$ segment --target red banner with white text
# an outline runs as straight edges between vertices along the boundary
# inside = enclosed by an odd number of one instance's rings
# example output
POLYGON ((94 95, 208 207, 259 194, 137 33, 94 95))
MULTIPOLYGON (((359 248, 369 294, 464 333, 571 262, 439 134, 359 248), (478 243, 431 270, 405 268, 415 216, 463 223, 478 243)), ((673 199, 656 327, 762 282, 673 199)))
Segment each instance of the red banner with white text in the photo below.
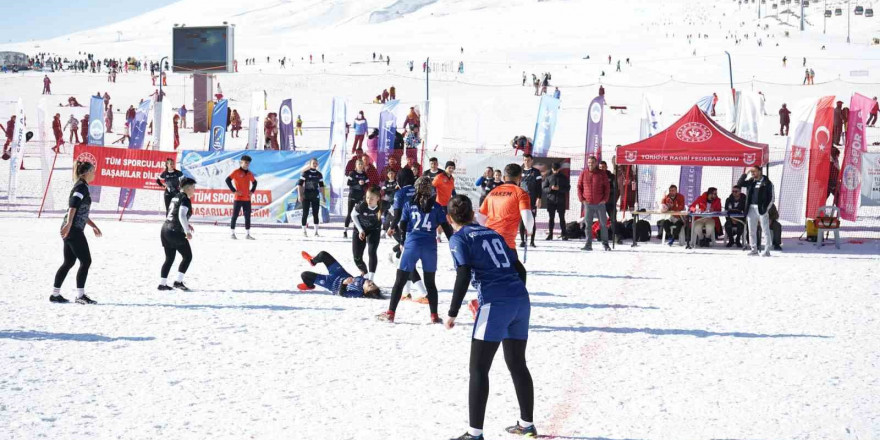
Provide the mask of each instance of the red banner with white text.
POLYGON ((91 186, 104 186, 134 189, 163 190, 161 186, 156 183, 156 179, 164 171, 165 161, 168 157, 175 158, 175 154, 166 152, 80 145, 75 145, 73 157, 75 161, 93 163, 96 168, 96 176, 91 186))

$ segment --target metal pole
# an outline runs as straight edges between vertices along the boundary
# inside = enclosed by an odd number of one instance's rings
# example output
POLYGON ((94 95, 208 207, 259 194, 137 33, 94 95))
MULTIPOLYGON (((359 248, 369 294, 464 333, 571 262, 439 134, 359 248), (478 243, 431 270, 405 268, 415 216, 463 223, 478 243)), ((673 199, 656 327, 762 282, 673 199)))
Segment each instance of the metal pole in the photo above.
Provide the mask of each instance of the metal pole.
POLYGON ((800 3, 800 11, 801 15, 800 20, 800 30, 803 31, 805 30, 805 26, 804 7, 804 0, 798 0, 800 3))
POLYGON ((847 0, 847 5, 848 11, 847 16, 848 14, 847 33, 847 43, 851 43, 850 30, 850 23, 852 10, 851 7, 851 0, 847 0))
POLYGON ((725 51, 726 56, 727 55, 729 63, 729 72, 730 86, 732 92, 734 90, 732 72, 732 62, 730 53, 727 51, 725 51))

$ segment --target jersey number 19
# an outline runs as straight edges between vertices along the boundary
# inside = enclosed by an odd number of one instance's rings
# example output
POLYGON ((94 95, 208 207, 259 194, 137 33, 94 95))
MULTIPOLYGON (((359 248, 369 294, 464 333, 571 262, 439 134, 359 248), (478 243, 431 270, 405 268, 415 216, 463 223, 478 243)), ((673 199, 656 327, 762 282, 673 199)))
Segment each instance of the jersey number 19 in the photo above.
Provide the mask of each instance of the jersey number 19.
POLYGON ((497 268, 507 268, 511 266, 510 261, 506 253, 504 248, 506 245, 499 239, 492 239, 491 243, 487 240, 482 242, 482 247, 489 255, 496 267, 497 268), (499 259, 503 257, 503 262, 499 259))

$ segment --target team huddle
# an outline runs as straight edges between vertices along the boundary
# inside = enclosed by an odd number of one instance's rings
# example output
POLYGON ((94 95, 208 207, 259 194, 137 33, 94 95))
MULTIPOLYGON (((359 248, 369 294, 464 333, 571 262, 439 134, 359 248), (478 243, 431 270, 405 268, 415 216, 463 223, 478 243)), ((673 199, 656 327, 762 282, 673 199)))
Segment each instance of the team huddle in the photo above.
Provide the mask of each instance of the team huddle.
MULTIPOLYGON (((511 374, 520 408, 520 419, 506 431, 528 437, 538 437, 533 421, 534 389, 525 357, 530 315, 530 302, 526 284, 526 271, 516 251, 516 236, 519 231, 524 244, 527 236, 534 234, 534 205, 529 194, 520 187, 524 168, 514 163, 504 168, 503 183, 495 185, 485 196, 476 212, 470 199, 454 192, 454 162, 447 162, 445 170, 438 170, 435 164, 417 180, 412 170, 406 167, 397 175, 396 185, 390 197, 377 187, 367 185, 361 164, 349 179, 350 186, 358 186, 363 192, 363 200, 350 206, 349 216, 357 231, 352 238, 353 261, 361 275, 353 276, 330 254, 323 251, 313 256, 306 252, 301 255, 310 266, 325 265, 328 274, 304 271, 297 289, 307 291, 319 287, 342 297, 383 299, 382 291, 373 281, 378 262, 377 248, 383 232, 396 241, 395 252, 399 262, 387 310, 377 316, 380 321, 393 323, 405 290, 414 286, 425 295, 417 301, 429 305, 431 323, 453 328, 470 284, 477 290, 477 298, 467 303, 475 318, 471 345, 469 395, 469 430, 454 440, 483 439, 482 430, 489 390, 488 373, 498 348, 503 347, 506 362, 511 374), (438 293, 435 280, 438 262, 438 230, 447 237, 456 273, 453 294, 445 323, 438 315, 438 293), (422 267, 422 277, 417 270, 418 262, 422 267)), ((175 161, 170 158, 156 183, 164 187, 166 217, 160 231, 160 241, 166 255, 160 271, 159 291, 190 290, 183 281, 192 260, 192 200, 197 182, 175 169, 175 161), (169 274, 178 253, 182 257, 174 281, 169 284, 169 274)), ((85 162, 76 164, 76 181, 71 191, 61 231, 64 261, 56 274, 50 302, 69 303, 60 293, 66 275, 78 259, 80 263, 76 278, 77 304, 97 304, 84 291, 92 256, 84 232, 86 226, 91 226, 96 237, 101 237, 101 230, 89 217, 91 202, 89 184, 95 179, 95 165, 85 162)), ((230 226, 234 240, 238 215, 243 213, 247 239, 254 240, 250 233, 251 199, 258 182, 249 168, 252 159, 245 155, 225 181, 235 198, 230 226)), ((303 208, 301 229, 308 235, 307 222, 310 210, 313 217, 314 235, 318 235, 319 211, 324 185, 317 161, 312 159, 298 182, 299 200, 303 208)))

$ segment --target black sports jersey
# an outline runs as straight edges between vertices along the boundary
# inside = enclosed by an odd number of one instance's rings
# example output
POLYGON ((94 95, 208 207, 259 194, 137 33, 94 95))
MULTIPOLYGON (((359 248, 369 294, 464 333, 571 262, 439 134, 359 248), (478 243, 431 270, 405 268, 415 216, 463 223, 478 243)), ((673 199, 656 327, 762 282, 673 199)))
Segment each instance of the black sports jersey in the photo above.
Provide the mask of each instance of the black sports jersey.
POLYGON ((184 227, 181 223, 179 215, 182 207, 186 209, 185 216, 187 220, 192 216, 192 207, 190 198, 185 193, 181 192, 172 199, 165 222, 165 225, 174 231, 184 233, 186 232, 184 227))
POLYGON ((422 176, 425 177, 425 176, 429 177, 433 180, 438 175, 445 172, 444 171, 443 169, 438 168, 437 171, 432 171, 428 169, 424 171, 422 176))
POLYGON ((349 195, 349 199, 362 200, 365 192, 369 184, 369 178, 365 172, 352 171, 349 175, 347 184, 350 188, 349 195), (359 184, 361 180, 365 183, 363 185, 359 184))
MULTIPOLYGON (((68 207, 76 209, 72 223, 72 228, 83 230, 85 227, 89 218, 91 199, 88 184, 82 180, 78 180, 74 185, 70 193, 68 207)), ((64 215, 64 225, 67 221, 67 214, 64 215)))
POLYGON ((159 180, 164 181, 165 191, 169 193, 176 193, 180 191, 180 180, 183 176, 183 173, 177 169, 171 172, 167 171, 167 170, 160 174, 159 180))
POLYGON ((382 188, 383 192, 383 201, 388 203, 389 205, 394 201, 394 197, 396 193, 399 189, 399 184, 395 181, 387 181, 387 179, 384 183, 382 188))
POLYGON ((380 207, 370 208, 366 202, 360 202, 355 209, 358 222, 365 232, 369 232, 381 229, 380 207))
POLYGON ((308 169, 302 173, 302 175, 297 185, 303 186, 303 197, 309 199, 315 199, 319 198, 320 192, 324 186, 323 176, 321 172, 315 169, 308 169))
POLYGON ((532 207, 534 207, 537 199, 541 197, 543 178, 540 171, 536 168, 532 167, 532 168, 522 170, 522 179, 519 186, 528 193, 531 201, 532 207))

